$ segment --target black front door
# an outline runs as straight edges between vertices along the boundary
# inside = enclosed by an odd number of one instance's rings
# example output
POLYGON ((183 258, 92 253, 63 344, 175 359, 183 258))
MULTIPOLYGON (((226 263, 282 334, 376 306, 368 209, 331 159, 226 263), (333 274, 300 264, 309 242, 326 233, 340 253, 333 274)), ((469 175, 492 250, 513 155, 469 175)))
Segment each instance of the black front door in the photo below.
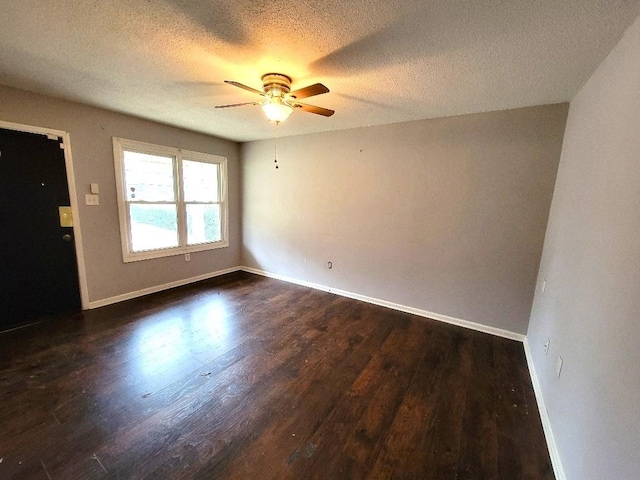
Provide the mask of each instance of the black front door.
POLYGON ((78 274, 72 227, 61 227, 59 206, 70 206, 64 152, 60 147, 61 139, 51 139, 44 135, 0 129, 0 230, 0 330, 27 323, 42 317, 80 309, 78 274))

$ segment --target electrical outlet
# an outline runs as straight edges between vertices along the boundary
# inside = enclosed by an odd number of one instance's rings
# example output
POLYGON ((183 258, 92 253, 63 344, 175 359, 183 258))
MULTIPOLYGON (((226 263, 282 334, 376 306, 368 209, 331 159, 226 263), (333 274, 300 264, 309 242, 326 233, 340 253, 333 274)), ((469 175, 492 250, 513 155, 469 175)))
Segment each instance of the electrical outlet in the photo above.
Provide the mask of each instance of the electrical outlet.
POLYGON ((190 260, 190 253, 185 253, 185 261, 189 262, 190 260))
POLYGON ((544 344, 544 347, 545 355, 548 355, 550 344, 550 339, 547 339, 544 344))
POLYGON ((85 204, 88 205, 95 206, 99 205, 99 196, 94 194, 85 194, 85 204))
POLYGON ((558 356, 556 367, 556 377, 558 378, 560 377, 563 364, 563 360, 561 356, 558 356))

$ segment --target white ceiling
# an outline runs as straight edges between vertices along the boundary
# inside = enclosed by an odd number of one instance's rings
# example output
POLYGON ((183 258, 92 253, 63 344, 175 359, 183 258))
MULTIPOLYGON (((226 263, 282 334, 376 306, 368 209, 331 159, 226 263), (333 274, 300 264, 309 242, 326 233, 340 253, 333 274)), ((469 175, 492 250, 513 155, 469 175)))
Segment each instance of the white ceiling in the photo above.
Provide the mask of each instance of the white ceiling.
POLYGON ((102 0, 12 0, 4 3, 0 17, 0 83, 122 112, 238 141, 271 138, 274 129, 257 106, 215 110, 214 105, 252 101, 260 97, 223 83, 228 78, 260 89, 262 74, 276 71, 293 77, 293 89, 321 81, 332 91, 306 102, 337 110, 335 116, 328 118, 297 111, 278 130, 283 136, 568 101, 572 98, 639 13, 640 0, 297 0, 102 0))

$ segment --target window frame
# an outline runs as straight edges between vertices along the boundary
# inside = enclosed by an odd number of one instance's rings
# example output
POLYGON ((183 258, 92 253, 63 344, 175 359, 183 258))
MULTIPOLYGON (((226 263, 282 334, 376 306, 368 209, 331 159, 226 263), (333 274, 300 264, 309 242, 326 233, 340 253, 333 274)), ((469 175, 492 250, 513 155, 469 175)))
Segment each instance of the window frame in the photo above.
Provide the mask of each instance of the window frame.
MULTIPOLYGON (((158 145, 116 137, 113 138, 114 159, 122 254, 125 263, 228 247, 229 243, 228 222, 228 190, 227 157, 158 145), (174 195, 177 212, 177 224, 178 246, 134 252, 132 248, 130 213, 129 204, 138 202, 130 202, 127 198, 124 163, 124 151, 129 151, 152 155, 168 156, 173 158, 174 195), (187 245, 187 205, 201 202, 186 202, 184 198, 184 181, 182 171, 182 160, 218 164, 218 180, 221 232, 222 240, 191 245, 187 245)), ((202 204, 217 204, 217 202, 202 202, 202 204)))

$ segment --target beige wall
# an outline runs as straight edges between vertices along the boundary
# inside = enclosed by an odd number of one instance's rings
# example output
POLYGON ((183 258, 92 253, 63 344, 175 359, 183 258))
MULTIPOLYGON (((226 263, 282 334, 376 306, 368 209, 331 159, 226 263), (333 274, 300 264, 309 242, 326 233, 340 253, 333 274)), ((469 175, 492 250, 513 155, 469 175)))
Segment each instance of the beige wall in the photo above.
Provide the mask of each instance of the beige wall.
POLYGON ((240 201, 238 147, 236 143, 159 124, 92 107, 0 86, 0 120, 67 131, 70 136, 80 214, 89 298, 92 302, 154 286, 182 280, 239 265, 240 223, 240 201), (121 252, 112 143, 113 136, 225 156, 228 157, 230 218, 230 247, 211 251, 192 253, 190 262, 185 262, 184 255, 124 264, 121 252), (100 184, 100 206, 84 206, 84 196, 92 182, 100 184))
POLYGON ((528 334, 533 359, 566 475, 569 480, 637 479, 640 471, 640 69, 640 19, 638 19, 571 103, 563 149, 528 334), (564 359, 561 377, 556 380, 555 369, 558 354, 564 359), (545 356, 543 346, 547 338, 551 339, 549 355, 545 356), (546 278, 547 285, 543 296, 541 285, 546 278))
POLYGON ((0 86, 0 120, 70 131, 89 294, 92 302, 245 264, 251 267, 411 307, 520 333, 526 331, 567 109, 564 104, 284 138, 279 139, 280 170, 273 167, 273 141, 253 142, 243 145, 243 208, 241 213, 239 151, 235 143, 91 107, 0 86), (178 256, 124 264, 121 255, 111 137, 115 136, 229 157, 230 196, 230 248, 192 254, 191 263, 178 256), (101 184, 100 207, 84 206, 84 196, 92 182, 101 184), (244 224, 244 251, 240 261, 241 217, 244 224), (327 261, 333 262, 333 270, 326 269, 327 261))
POLYGON ((243 208, 243 264, 261 270, 518 333, 526 332, 566 119, 567 105, 562 104, 283 138, 278 141, 279 170, 274 169, 272 140, 242 144, 243 208), (327 268, 327 261, 333 262, 333 270, 327 268))

